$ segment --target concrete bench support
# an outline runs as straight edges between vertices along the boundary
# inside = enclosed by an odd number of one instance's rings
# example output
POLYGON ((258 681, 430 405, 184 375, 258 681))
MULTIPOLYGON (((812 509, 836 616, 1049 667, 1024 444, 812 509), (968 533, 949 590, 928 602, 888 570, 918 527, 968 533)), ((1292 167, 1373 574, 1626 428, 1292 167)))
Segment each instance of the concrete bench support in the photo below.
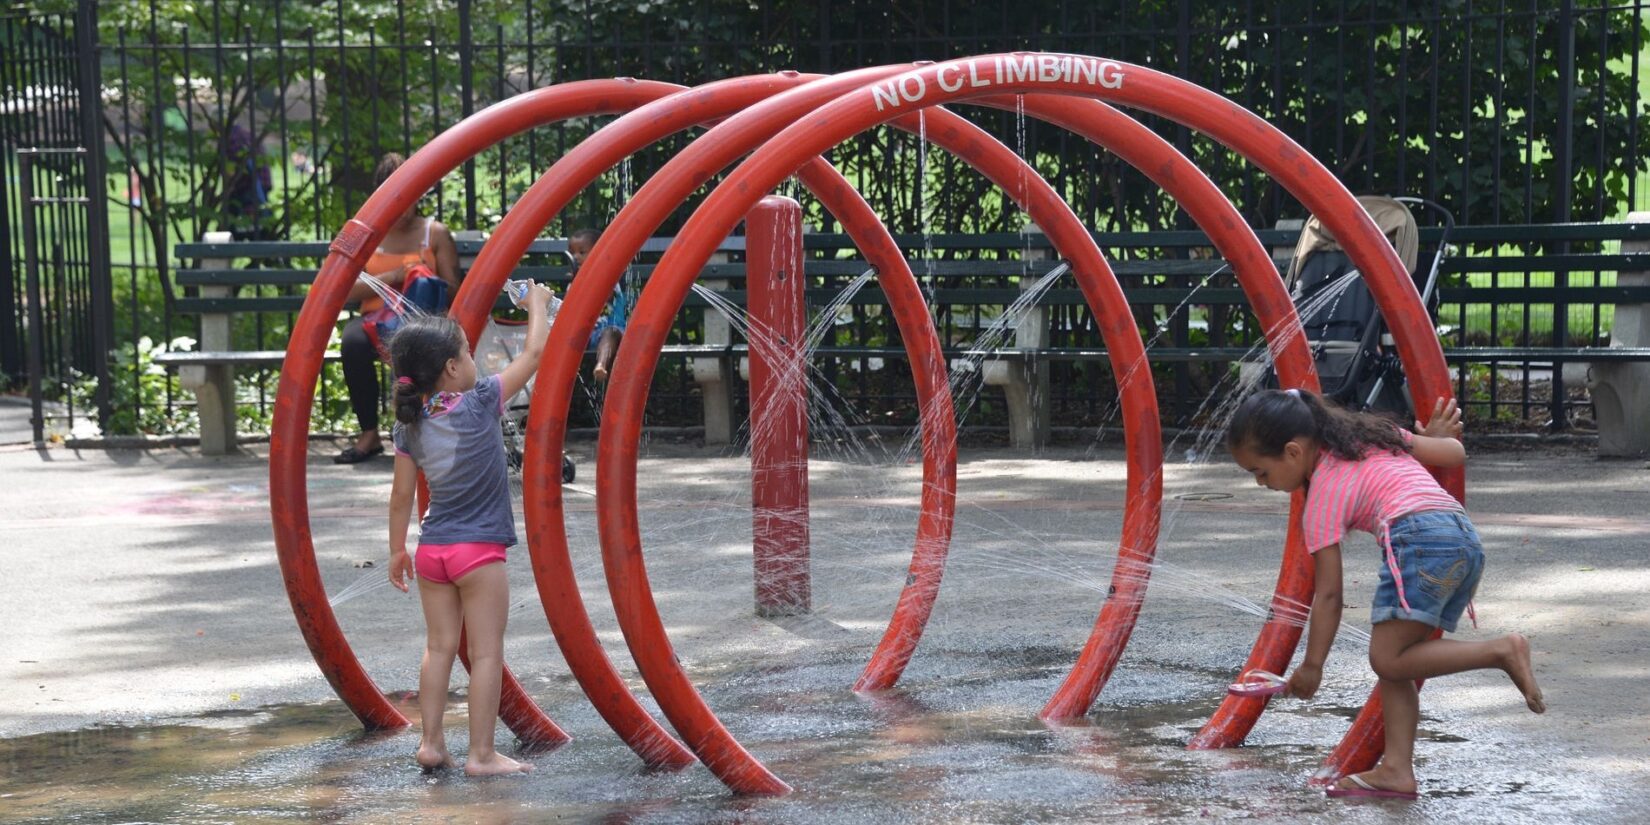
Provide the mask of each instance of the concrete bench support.
MULTIPOLYGON (((727 356, 695 357, 690 361, 693 378, 701 392, 703 409, 704 443, 708 445, 723 445, 732 443, 735 430, 732 364, 727 356)), ((726 347, 732 343, 731 323, 716 309, 707 307, 704 312, 702 324, 702 344, 726 347)), ((729 281, 713 279, 702 282, 707 288, 720 291, 729 288, 729 281)), ((729 263, 729 255, 723 251, 712 255, 711 263, 729 263)))
MULTIPOLYGON (((982 365, 984 384, 1002 387, 1008 407, 1011 445, 1016 449, 1039 450, 1048 445, 1051 426, 1049 395, 1049 365, 1046 359, 1028 358, 1024 360, 990 360, 982 365)), ((1024 312, 1015 327, 1015 348, 1031 350, 1040 350, 1049 347, 1049 311, 1041 306, 1033 306, 1024 312)), ((1033 248, 1025 253, 1026 260, 1050 260, 1052 251, 1046 248, 1033 248)), ((1021 280, 1021 290, 1029 289, 1035 281, 1028 277, 1021 280)), ((1032 226, 1031 231, 1041 231, 1032 226)))
MULTIPOLYGON (((1628 457, 1650 454, 1650 362, 1594 362, 1587 365, 1586 383, 1594 405, 1599 434, 1599 456, 1628 457)), ((1650 347, 1650 304, 1616 304, 1610 347, 1650 347)), ((1618 286, 1650 286, 1650 272, 1618 272, 1618 286)), ((1650 241, 1623 241, 1621 252, 1638 253, 1650 251, 1650 241)), ((1633 223, 1650 223, 1650 212, 1631 212, 1626 220, 1633 223)))
MULTIPOLYGON (((200 424, 201 450, 204 455, 227 455, 235 451, 237 442, 234 368, 226 364, 184 365, 179 368, 180 385, 196 394, 197 413, 200 424)), ((196 348, 204 352, 226 352, 232 350, 231 337, 232 316, 226 313, 206 313, 200 317, 200 340, 196 348)), ((199 286, 201 298, 232 297, 235 286, 199 286)), ((230 232, 206 232, 203 239, 204 243, 228 243, 233 240, 230 232)), ((204 268, 227 269, 232 262, 227 259, 208 259, 201 262, 204 268)))

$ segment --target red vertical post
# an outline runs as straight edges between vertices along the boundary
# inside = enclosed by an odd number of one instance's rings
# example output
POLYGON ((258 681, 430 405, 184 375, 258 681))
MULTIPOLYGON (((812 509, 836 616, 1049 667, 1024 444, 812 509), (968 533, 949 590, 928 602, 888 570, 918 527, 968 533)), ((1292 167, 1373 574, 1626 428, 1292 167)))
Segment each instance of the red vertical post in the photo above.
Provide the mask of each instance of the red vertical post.
POLYGON ((749 357, 755 595, 756 614, 767 617, 808 614, 811 604, 808 495, 808 384, 803 339, 807 323, 802 262, 801 207, 794 199, 770 195, 762 199, 746 216, 747 266, 747 297, 751 334, 749 357))

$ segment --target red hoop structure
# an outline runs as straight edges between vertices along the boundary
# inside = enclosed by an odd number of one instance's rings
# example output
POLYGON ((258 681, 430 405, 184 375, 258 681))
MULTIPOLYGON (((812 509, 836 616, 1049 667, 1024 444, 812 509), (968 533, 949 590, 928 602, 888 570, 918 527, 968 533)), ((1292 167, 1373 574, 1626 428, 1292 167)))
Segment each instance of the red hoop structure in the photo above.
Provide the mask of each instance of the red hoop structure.
MULTIPOLYGON (((982 172, 1025 208, 1068 262, 1103 332, 1121 396, 1129 468, 1123 532, 1114 584, 1078 661, 1040 715, 1051 722, 1086 714, 1122 655, 1144 599, 1145 580, 1124 570, 1150 571, 1161 514, 1161 435, 1146 354, 1117 281, 1088 232, 1052 187, 1008 148, 939 104, 965 102, 1020 111, 1076 132, 1145 172, 1186 209, 1233 268, 1251 301, 1284 386, 1317 386, 1297 317, 1259 240, 1213 183, 1171 145, 1101 101, 1143 109, 1200 130, 1264 169, 1329 226, 1359 267, 1390 326, 1417 398, 1450 396, 1442 354, 1415 289, 1386 240, 1333 175, 1285 135, 1231 101, 1179 79, 1138 66, 1078 54, 1016 53, 868 69, 823 78, 791 72, 721 81, 693 88, 630 79, 580 81, 534 91, 490 107, 445 132, 410 158, 338 234, 297 319, 278 390, 271 446, 271 512, 283 577, 301 631, 333 688, 369 729, 407 725, 361 667, 326 602, 309 529, 304 467, 310 410, 325 344, 354 277, 391 222, 441 177, 478 152, 520 131, 572 117, 628 112, 564 155, 525 195, 486 244, 453 306, 473 342, 503 281, 535 236, 573 196, 622 158, 680 130, 721 120, 642 185, 597 245, 567 292, 534 389, 528 421, 524 479, 528 545, 545 614, 574 675, 605 720, 650 766, 680 768, 698 758, 738 794, 778 794, 790 789, 727 733, 676 661, 653 599, 641 553, 635 479, 642 409, 669 323, 708 256, 758 199, 794 173, 836 217, 874 267, 909 350, 919 401, 924 464, 921 510, 910 572, 887 630, 854 688, 869 691, 894 685, 914 651, 936 597, 950 539, 955 500, 955 424, 944 361, 927 308, 901 251, 870 207, 819 154, 881 122, 919 133, 982 172), (558 464, 573 386, 588 332, 628 261, 673 210, 718 171, 753 151, 697 209, 645 286, 615 363, 598 450, 598 521, 609 591, 632 655, 661 709, 687 742, 687 748, 659 727, 625 686, 595 637, 569 562, 558 464)), ((1270 617, 1243 667, 1282 670, 1298 644, 1302 629, 1281 615, 1310 596, 1311 564, 1300 543, 1297 493, 1270 617)), ((1319 776, 1337 776, 1373 765, 1381 746, 1379 703, 1373 697, 1319 776)), ((568 740, 507 673, 501 716, 525 743, 547 746, 568 740)), ((1199 748, 1238 745, 1256 722, 1265 702, 1230 696, 1190 744, 1199 748)), ((1458 469, 1439 475, 1448 490, 1462 498, 1465 476, 1458 469)))
MULTIPOLYGON (((315 560, 309 521, 305 465, 311 409, 325 348, 348 291, 390 225, 453 168, 485 147, 524 130, 567 118, 626 111, 675 87, 627 78, 570 83, 531 92, 490 107, 432 140, 371 196, 334 239, 293 327, 277 393, 271 431, 270 488, 272 527, 285 586, 301 632, 318 665, 339 696, 368 729, 403 728, 409 721, 387 700, 357 659, 330 608, 315 560)), ((506 669, 500 716, 524 743, 550 745, 569 739, 533 703, 506 669)))

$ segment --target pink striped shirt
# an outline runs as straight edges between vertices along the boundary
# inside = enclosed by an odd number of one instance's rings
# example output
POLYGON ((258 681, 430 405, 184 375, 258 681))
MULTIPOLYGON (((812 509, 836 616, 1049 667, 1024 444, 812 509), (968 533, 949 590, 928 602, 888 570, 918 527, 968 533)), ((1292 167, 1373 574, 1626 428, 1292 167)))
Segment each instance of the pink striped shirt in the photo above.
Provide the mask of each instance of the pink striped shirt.
MULTIPOLYGON (((1310 553, 1340 543, 1349 529, 1370 533, 1380 539, 1385 553, 1385 526, 1406 515, 1427 510, 1463 511, 1461 505, 1443 489, 1421 463, 1408 453, 1394 454, 1378 448, 1370 448, 1362 460, 1346 461, 1323 449, 1311 477, 1302 522, 1305 545, 1310 553)), ((1399 429, 1405 444, 1413 443, 1412 433, 1399 429)))

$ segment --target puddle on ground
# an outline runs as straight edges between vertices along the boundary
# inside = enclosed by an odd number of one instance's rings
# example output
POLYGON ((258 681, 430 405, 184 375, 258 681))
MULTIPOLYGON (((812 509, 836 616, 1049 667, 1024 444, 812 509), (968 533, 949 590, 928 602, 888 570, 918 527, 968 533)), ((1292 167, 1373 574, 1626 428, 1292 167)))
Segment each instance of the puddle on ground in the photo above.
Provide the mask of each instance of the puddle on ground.
MULTIPOLYGON (((526 756, 538 769, 530 776, 472 781, 455 772, 424 776, 411 761, 417 729, 370 734, 336 701, 226 712, 138 727, 104 726, 0 741, 0 819, 19 822, 244 823, 322 820, 361 822, 490 822, 568 820, 626 823, 724 822, 835 823, 1038 821, 1121 815, 1137 820, 1334 818, 1342 822, 1428 821, 1494 815, 1502 822, 1609 821, 1613 812, 1602 784, 1540 770, 1509 750, 1529 743, 1484 741, 1506 733, 1491 732, 1474 743, 1427 720, 1422 732, 1423 800, 1417 803, 1331 801, 1304 785, 1355 708, 1300 706, 1268 714, 1245 749, 1188 753, 1183 744, 1219 701, 1214 674, 1141 664, 1119 671, 1101 707, 1080 725, 1051 728, 1036 721, 1037 704, 1061 678, 1066 657, 1030 651, 949 656, 945 674, 870 697, 848 692, 859 661, 776 663, 720 675, 703 688, 707 700, 745 745, 797 790, 779 799, 733 798, 703 767, 672 774, 646 771, 582 701, 570 680, 534 678, 547 709, 576 739, 558 750, 526 756)), ((467 745, 461 696, 446 718, 450 745, 461 759, 467 745)), ((392 699, 416 722, 415 697, 397 693, 392 699)))

